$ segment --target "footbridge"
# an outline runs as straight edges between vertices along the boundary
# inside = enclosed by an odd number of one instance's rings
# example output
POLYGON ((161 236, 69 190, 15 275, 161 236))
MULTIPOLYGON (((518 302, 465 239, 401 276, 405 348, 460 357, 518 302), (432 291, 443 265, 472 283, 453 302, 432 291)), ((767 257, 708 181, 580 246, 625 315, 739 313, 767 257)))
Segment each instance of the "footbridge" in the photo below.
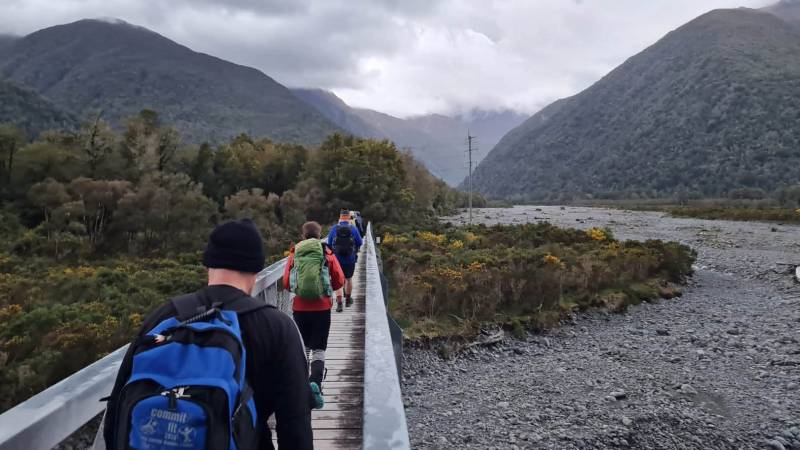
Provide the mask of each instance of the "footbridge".
MULTIPOLYGON (((312 411, 315 449, 409 449, 409 441, 400 387, 400 375, 402 352, 402 332, 387 313, 388 287, 383 275, 379 249, 376 244, 370 223, 354 277, 354 305, 341 313, 333 313, 326 365, 329 369, 324 385, 326 403, 324 409, 312 411)), ((105 404, 99 400, 110 394, 118 368, 127 347, 123 347, 0 415, 0 450, 49 450, 77 432, 95 435, 94 444, 87 447, 97 450, 105 449, 101 431, 89 428, 103 411, 105 404)), ((291 315, 291 299, 288 292, 279 288, 286 263, 286 258, 260 272, 252 295, 291 315)))

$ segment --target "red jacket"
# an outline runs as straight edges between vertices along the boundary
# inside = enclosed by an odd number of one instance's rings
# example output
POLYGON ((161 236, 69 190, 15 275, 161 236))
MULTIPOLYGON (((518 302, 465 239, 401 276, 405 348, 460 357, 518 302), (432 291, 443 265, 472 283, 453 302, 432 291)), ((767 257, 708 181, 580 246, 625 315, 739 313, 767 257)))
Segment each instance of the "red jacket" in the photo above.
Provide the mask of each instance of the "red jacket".
MULTIPOLYGON (((330 310, 333 304, 331 297, 325 297, 313 299, 306 299, 295 296, 293 304, 293 311, 301 312, 320 311, 330 310)), ((328 264, 332 288, 335 291, 340 289, 344 286, 345 278, 339 262, 329 247, 324 245, 325 256, 328 264)), ((287 290, 289 287, 290 273, 294 263, 294 255, 295 249, 292 245, 283 276, 283 285, 287 290)))

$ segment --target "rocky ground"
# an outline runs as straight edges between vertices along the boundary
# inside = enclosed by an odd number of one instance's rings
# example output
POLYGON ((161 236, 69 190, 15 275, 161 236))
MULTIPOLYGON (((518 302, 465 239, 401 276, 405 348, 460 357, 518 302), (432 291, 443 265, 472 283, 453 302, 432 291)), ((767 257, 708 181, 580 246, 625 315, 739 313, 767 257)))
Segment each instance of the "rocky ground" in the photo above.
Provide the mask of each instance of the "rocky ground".
MULTIPOLYGON (((800 449, 800 289, 783 263, 800 263, 800 226, 669 218, 660 213, 560 207, 519 207, 504 210, 480 210, 476 217, 482 223, 517 223, 540 220, 577 228, 608 227, 621 239, 668 239, 685 243, 698 250, 696 273, 682 298, 637 306, 618 316, 600 311, 577 315, 559 329, 522 340, 510 340, 491 348, 473 348, 452 360, 442 360, 433 349, 407 348, 404 372, 404 394, 412 446, 419 449, 471 448, 504 448, 580 449, 595 448, 709 449, 800 449)), ((463 216, 447 219, 462 223, 463 216)))

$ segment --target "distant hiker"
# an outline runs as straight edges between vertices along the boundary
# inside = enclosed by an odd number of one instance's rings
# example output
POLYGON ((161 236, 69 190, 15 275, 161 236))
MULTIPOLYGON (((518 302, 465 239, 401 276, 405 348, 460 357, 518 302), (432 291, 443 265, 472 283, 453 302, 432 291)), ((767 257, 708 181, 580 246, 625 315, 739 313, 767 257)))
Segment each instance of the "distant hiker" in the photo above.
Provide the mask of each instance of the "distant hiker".
POLYGON ((264 264, 262 237, 251 220, 226 222, 212 230, 202 261, 208 272, 208 286, 194 293, 174 298, 149 314, 124 357, 108 402, 104 426, 104 438, 108 450, 136 448, 161 449, 274 449, 267 419, 274 412, 279 448, 313 449, 313 439, 310 412, 313 396, 307 380, 307 363, 298 330, 289 316, 249 295, 264 264))
POLYGON ((310 374, 308 378, 315 400, 315 408, 322 408, 324 403, 322 395, 322 383, 324 376, 325 358, 331 322, 332 295, 337 291, 337 303, 341 304, 341 292, 345 279, 340 264, 329 247, 320 240, 322 229, 318 222, 307 222, 301 227, 304 240, 296 244, 290 251, 283 278, 283 285, 289 288, 295 295, 293 303, 293 316, 302 336, 310 362, 310 374))
MULTIPOLYGON (((350 223, 350 212, 343 208, 340 213, 339 222, 330 231, 327 240, 340 264, 345 277, 345 300, 348 307, 352 305, 352 278, 357 260, 358 252, 363 242, 362 237, 356 226, 350 223)), ((342 312, 342 302, 337 298, 337 312, 342 312)))
POLYGON ((366 225, 359 211, 351 211, 351 218, 353 219, 356 226, 362 238, 366 235, 366 225))

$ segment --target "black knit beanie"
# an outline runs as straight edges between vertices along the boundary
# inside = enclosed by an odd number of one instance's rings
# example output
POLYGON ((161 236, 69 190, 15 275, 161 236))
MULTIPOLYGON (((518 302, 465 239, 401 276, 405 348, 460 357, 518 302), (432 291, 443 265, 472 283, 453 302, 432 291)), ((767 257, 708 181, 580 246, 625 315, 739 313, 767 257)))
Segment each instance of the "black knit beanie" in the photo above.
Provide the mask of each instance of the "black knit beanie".
POLYGON ((203 255, 203 265, 208 268, 223 268, 248 273, 257 273, 263 270, 265 258, 262 243, 262 238, 255 224, 249 219, 226 222, 216 227, 210 235, 207 247, 203 255))

